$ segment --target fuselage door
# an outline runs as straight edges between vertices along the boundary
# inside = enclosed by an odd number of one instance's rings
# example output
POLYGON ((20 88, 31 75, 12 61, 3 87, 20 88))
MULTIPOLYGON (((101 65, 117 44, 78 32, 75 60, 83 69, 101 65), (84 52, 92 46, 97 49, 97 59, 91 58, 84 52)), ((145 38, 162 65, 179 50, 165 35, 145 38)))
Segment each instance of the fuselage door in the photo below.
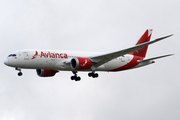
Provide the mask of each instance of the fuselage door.
POLYGON ((23 52, 24 60, 29 60, 29 57, 28 52, 23 52))

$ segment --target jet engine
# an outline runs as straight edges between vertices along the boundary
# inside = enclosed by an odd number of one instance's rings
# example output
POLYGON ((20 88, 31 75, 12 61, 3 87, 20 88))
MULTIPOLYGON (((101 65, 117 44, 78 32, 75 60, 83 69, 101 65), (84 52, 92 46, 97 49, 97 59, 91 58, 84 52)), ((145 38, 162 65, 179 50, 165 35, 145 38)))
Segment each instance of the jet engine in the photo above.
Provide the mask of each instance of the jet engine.
POLYGON ((92 63, 90 59, 89 58, 77 57, 72 59, 70 64, 72 69, 79 70, 90 69, 92 65, 92 63))
POLYGON ((44 69, 36 69, 37 75, 41 77, 51 77, 55 75, 58 71, 54 70, 44 69))

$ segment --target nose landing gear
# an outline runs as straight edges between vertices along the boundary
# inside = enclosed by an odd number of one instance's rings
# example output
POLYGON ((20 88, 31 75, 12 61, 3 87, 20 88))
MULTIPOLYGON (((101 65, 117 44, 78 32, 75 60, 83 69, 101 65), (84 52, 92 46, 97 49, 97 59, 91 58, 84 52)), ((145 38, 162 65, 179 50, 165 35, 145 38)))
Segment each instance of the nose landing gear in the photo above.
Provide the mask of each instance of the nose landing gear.
POLYGON ((22 76, 23 75, 21 71, 20 73, 19 71, 18 76, 22 76))
POLYGON ((22 76, 24 74, 22 73, 20 68, 15 68, 15 70, 19 71, 18 74, 18 76, 22 76))

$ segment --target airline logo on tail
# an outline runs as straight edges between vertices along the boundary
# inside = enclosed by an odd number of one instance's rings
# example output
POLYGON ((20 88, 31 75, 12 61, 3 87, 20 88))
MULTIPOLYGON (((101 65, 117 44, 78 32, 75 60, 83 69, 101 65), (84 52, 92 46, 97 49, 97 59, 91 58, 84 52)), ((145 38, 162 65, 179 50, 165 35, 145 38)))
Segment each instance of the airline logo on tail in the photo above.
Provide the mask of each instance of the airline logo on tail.
MULTIPOLYGON (((149 29, 145 31, 145 32, 141 37, 136 44, 137 45, 147 42, 149 42, 152 34, 152 29, 149 29)), ((145 57, 147 52, 148 46, 144 46, 143 48, 142 46, 142 49, 137 50, 129 54, 131 54, 137 56, 143 57, 144 58, 145 57)))

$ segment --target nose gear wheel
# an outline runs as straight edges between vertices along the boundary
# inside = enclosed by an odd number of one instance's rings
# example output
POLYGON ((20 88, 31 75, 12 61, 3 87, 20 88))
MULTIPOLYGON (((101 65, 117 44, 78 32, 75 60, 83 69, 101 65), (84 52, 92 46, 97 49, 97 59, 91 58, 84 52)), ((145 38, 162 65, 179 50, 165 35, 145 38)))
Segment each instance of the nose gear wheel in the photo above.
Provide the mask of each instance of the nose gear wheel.
POLYGON ((18 74, 18 76, 22 76, 24 74, 22 73, 20 68, 15 68, 15 70, 19 71, 18 74))

